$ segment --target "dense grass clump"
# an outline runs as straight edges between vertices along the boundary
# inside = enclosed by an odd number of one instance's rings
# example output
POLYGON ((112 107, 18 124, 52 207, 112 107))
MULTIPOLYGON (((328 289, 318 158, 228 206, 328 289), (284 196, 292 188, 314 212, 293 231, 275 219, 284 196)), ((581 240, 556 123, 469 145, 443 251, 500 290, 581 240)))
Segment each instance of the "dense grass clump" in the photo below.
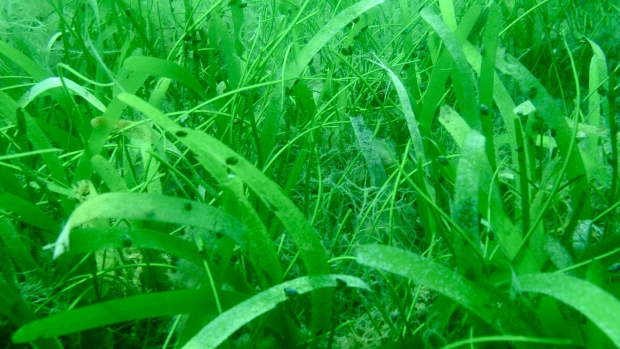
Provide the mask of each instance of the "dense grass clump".
POLYGON ((620 348, 620 195, 618 165, 620 8, 611 1, 506 1, 323 0, 17 1, 0 1, 0 346, 7 348, 492 348, 620 348))

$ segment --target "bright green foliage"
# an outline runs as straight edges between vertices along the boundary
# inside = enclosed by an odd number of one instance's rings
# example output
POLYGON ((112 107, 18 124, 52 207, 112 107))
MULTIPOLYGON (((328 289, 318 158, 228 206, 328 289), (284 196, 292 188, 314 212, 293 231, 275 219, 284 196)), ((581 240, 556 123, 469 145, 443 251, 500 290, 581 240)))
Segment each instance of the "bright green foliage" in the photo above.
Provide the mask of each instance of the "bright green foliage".
POLYGON ((496 348, 620 348, 620 193, 618 163, 620 8, 612 1, 296 0, 112 1, 0 0, 0 348, 78 348, 496 348))

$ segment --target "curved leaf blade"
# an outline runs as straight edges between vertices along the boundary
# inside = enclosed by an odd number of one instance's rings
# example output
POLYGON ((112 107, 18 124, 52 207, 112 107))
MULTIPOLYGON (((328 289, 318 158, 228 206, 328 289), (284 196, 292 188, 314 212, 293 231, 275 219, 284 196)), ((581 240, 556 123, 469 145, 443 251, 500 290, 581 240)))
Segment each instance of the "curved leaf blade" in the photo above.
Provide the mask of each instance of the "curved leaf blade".
POLYGON ((246 246, 243 235, 243 228, 237 220, 227 214, 208 205, 194 201, 178 198, 152 194, 126 193, 105 193, 88 200, 74 210, 59 236, 54 249, 54 259, 70 249, 70 233, 73 228, 97 218, 121 218, 133 220, 139 220, 154 221, 193 226, 224 234, 230 237, 242 246, 246 246))
POLYGON ((565 275, 549 273, 550 274, 532 274, 524 275, 519 277, 520 288, 522 292, 532 292, 545 294, 558 300, 574 308, 582 313, 604 332, 615 345, 620 349, 620 322, 617 320, 620 313, 620 301, 611 295, 590 282, 565 275))
POLYGON ((38 96, 47 91, 54 88, 66 86, 66 88, 76 93, 91 104, 100 111, 105 112, 106 108, 104 104, 92 94, 83 87, 71 80, 66 78, 54 77, 50 77, 34 85, 18 102, 23 109, 38 96))
POLYGON ((126 59, 123 64, 123 68, 133 71, 156 76, 160 76, 176 80, 186 85, 196 91, 199 95, 205 99, 208 99, 207 95, 197 79, 185 68, 176 63, 163 59, 151 57, 139 56, 131 56, 126 59))
MULTIPOLYGON (((154 293, 135 296, 100 303, 72 310, 47 317, 27 324, 18 329, 13 335, 12 340, 16 343, 25 343, 44 338, 52 338, 103 326, 129 321, 162 316, 170 316, 195 312, 198 307, 210 309, 213 313, 217 312, 211 293, 206 290, 183 290, 160 293, 154 293)), ((221 297, 225 307, 230 307, 245 298, 238 293, 227 291, 220 291, 221 297)))
POLYGON ((299 77, 312 58, 328 43, 331 38, 341 30, 349 23, 353 20, 372 8, 384 2, 384 0, 363 0, 349 7, 342 11, 322 27, 313 37, 308 43, 297 55, 294 60, 287 67, 284 76, 284 80, 293 79, 299 77))
POLYGON ((182 349, 200 349, 216 348, 233 333, 247 323, 270 310, 275 308, 277 304, 285 301, 290 298, 292 294, 299 295, 321 288, 331 287, 333 288, 342 285, 344 280, 347 287, 354 287, 369 290, 368 286, 360 279, 352 276, 332 274, 332 275, 309 276, 303 277, 280 284, 262 292, 243 302, 223 313, 207 325, 195 336, 182 347, 182 349))
POLYGON ((409 278, 416 283, 423 284, 437 292, 455 301, 482 319, 498 331, 504 334, 525 335, 539 335, 535 325, 534 319, 510 302, 507 298, 492 290, 488 290, 468 280, 464 277, 453 271, 411 252, 391 247, 378 245, 364 245, 359 247, 357 254, 357 262, 362 265, 380 269, 409 278))

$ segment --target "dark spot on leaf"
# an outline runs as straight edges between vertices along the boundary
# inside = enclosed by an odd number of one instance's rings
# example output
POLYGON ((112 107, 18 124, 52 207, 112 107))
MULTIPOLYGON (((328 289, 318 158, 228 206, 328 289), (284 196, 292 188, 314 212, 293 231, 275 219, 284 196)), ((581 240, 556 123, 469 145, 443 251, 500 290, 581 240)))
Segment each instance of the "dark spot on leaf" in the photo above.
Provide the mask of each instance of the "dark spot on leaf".
POLYGON ((191 211, 192 209, 193 208, 191 203, 190 202, 186 202, 183 207, 185 207, 183 208, 187 211, 191 211))
POLYGON ((524 147, 522 146, 516 146, 515 149, 517 152, 522 152, 524 149, 524 147))
POLYGON ((550 133, 551 137, 555 138, 557 133, 556 129, 552 128, 551 130, 550 128, 550 133))
POLYGON ((607 89, 603 86, 602 86, 598 88, 598 93, 603 96, 606 96, 607 94, 607 89))
POLYGON ((368 28, 370 26, 367 25, 363 27, 360 29, 360 32, 365 32, 368 28))
POLYGON ((339 278, 336 278, 337 288, 339 289, 343 288, 347 286, 347 282, 339 278))
POLYGON ((121 240, 123 247, 128 248, 132 246, 133 244, 132 238, 127 234, 124 234, 121 238, 121 240))
POLYGON ((620 263, 616 263, 612 265, 607 269, 610 272, 615 272, 620 271, 620 263))
POLYGON ((238 5, 238 8, 242 9, 248 6, 248 4, 246 3, 242 3, 238 5))
POLYGON ((285 287, 284 290, 285 295, 290 298, 292 298, 297 296, 300 294, 293 288, 289 287, 285 287))
POLYGON ((219 239, 223 238, 224 235, 221 233, 216 233, 215 235, 217 239, 219 239))
POLYGON ((157 216, 156 215, 155 211, 151 210, 149 210, 145 215, 147 219, 153 219, 157 216))
POLYGON ((537 95, 537 88, 532 86, 528 92, 528 96, 530 100, 534 99, 537 95))
POLYGON ((174 134, 178 137, 185 137, 187 136, 187 132, 185 131, 180 130, 178 131, 174 134))
POLYGON ((238 159, 234 157, 227 157, 225 161, 227 165, 236 165, 238 163, 238 159))
POLYGON ((441 165, 447 166, 449 163, 449 162, 445 156, 439 156, 438 155, 437 160, 441 165))
POLYGON ((213 255, 212 260, 213 258, 213 262, 214 264, 218 264, 220 263, 222 259, 222 255, 218 253, 217 253, 213 255))
POLYGON ((488 116, 490 111, 488 106, 485 104, 481 104, 480 107, 480 113, 485 116, 488 116))
POLYGON ((125 14, 129 17, 131 16, 131 12, 129 8, 126 8, 125 10, 125 14))

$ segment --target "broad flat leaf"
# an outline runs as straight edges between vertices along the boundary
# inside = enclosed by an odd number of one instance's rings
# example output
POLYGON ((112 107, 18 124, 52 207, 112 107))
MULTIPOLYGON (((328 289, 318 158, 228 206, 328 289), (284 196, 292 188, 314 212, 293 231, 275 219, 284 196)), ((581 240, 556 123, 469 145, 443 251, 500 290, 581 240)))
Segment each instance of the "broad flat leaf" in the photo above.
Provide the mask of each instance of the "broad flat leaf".
POLYGON ((463 230, 464 236, 457 234, 453 236, 453 246, 456 256, 457 265, 461 274, 478 275, 482 272, 482 265, 478 256, 482 255, 479 249, 480 241, 478 230, 479 220, 478 216, 480 187, 487 184, 482 180, 488 169, 485 153, 485 137, 473 129, 464 138, 458 164, 455 185, 454 203, 452 209, 452 217, 463 230))
POLYGON ((591 283, 583 280, 560 274, 527 274, 519 277, 520 288, 522 292, 532 292, 545 294, 558 300, 574 308, 582 313, 597 326, 602 332, 606 334, 615 345, 620 349, 620 321, 618 321, 620 314, 620 301, 608 293, 591 283))
MULTIPOLYGON (((109 301, 79 308, 50 316, 27 324, 18 329, 13 335, 12 340, 16 343, 25 343, 40 339, 56 337, 108 325, 129 321, 148 318, 193 313, 199 307, 210 309, 213 313, 217 312, 211 292, 206 290, 188 290, 146 294, 109 301)), ((245 298, 242 294, 228 291, 220 291, 220 296, 224 306, 228 308, 245 298)))
POLYGON ((369 290, 368 286, 359 278, 346 275, 334 275, 306 276, 280 284, 262 292, 243 302, 223 313, 207 325, 195 336, 182 347, 182 349, 201 349, 216 348, 234 332, 255 318, 275 308, 277 304, 285 301, 291 298, 320 288, 345 286, 369 290))
POLYGON ((88 200, 74 210, 59 236, 56 242, 54 250, 54 259, 70 249, 70 233, 72 229, 97 218, 109 218, 154 221, 193 226, 202 228, 229 236, 243 247, 246 245, 243 239, 243 228, 237 220, 223 212, 203 203, 179 198, 150 194, 128 193, 105 193, 88 200))
POLYGON ((91 228, 76 229, 71 232, 71 248, 69 253, 85 253, 114 248, 145 248, 158 250, 184 259, 202 268, 204 267, 203 261, 204 259, 195 243, 189 241, 163 232, 140 228, 114 227, 95 227, 91 228))
POLYGON ((486 289, 468 280, 464 277, 449 269, 411 252, 391 247, 378 245, 364 245, 359 247, 357 254, 359 264, 383 270, 409 278, 416 283, 420 283, 458 303, 475 314, 498 331, 505 334, 524 335, 538 335, 537 325, 532 317, 510 302, 508 298, 490 289, 486 289))

